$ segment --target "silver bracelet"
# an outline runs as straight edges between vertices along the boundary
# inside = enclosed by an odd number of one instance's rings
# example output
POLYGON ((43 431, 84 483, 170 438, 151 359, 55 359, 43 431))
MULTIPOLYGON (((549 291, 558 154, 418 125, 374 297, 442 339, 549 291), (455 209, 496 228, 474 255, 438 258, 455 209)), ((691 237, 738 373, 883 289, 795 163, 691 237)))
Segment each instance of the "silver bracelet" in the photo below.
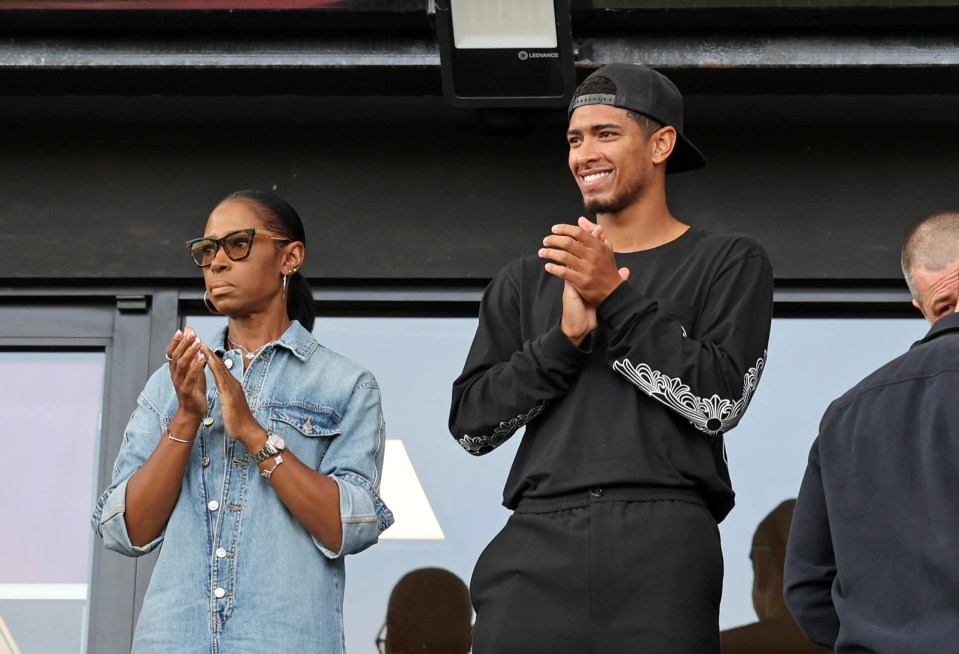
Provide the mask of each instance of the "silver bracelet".
POLYGON ((180 443, 185 443, 189 444, 194 442, 195 438, 187 440, 185 439, 176 438, 168 428, 165 431, 168 439, 180 443))
POLYGON ((267 479, 270 479, 277 467, 284 462, 282 455, 278 454, 273 458, 274 464, 270 469, 260 471, 261 476, 267 479))

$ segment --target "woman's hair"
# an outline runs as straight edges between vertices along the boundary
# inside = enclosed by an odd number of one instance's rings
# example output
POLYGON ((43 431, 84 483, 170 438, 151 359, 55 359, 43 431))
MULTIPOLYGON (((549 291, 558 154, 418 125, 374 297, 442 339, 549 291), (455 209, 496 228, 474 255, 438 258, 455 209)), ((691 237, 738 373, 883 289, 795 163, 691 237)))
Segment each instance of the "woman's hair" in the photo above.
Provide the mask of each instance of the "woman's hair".
MULTIPOLYGON (((267 229, 288 238, 292 241, 299 241, 306 245, 305 229, 298 214, 287 202, 275 194, 258 190, 241 190, 230 194, 220 202, 241 201, 249 204, 267 229)), ((311 289, 305 277, 298 271, 289 276, 287 291, 287 312, 290 320, 297 320, 307 331, 312 331, 315 319, 315 306, 311 289)))

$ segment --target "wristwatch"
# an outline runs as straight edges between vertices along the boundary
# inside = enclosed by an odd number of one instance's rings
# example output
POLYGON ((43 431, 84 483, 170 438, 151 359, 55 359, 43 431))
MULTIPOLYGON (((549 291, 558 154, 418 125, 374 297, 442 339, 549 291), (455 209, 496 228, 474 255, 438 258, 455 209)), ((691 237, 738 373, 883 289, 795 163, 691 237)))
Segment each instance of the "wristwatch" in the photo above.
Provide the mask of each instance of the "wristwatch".
POLYGON ((285 441, 278 434, 270 432, 267 436, 267 439, 262 449, 252 455, 254 462, 258 464, 286 449, 285 441))

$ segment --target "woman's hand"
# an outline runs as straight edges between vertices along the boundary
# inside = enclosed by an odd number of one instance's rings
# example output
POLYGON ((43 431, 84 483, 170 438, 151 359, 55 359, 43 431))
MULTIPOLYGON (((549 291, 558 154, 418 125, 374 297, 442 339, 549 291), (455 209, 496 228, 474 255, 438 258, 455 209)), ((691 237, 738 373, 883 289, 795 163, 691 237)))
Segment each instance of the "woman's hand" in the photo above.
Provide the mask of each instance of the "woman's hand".
POLYGON ((177 331, 166 350, 172 382, 176 391, 180 409, 189 416, 198 420, 207 413, 208 405, 206 394, 206 379, 204 371, 207 356, 202 351, 203 345, 192 328, 188 326, 182 331, 177 331))
MULTIPOLYGON (((335 480, 322 474, 300 461, 288 448, 282 452, 283 462, 278 468, 275 459, 267 458, 258 465, 260 471, 274 467, 277 472, 270 477, 268 482, 282 502, 304 528, 320 542, 333 552, 339 552, 343 544, 343 528, 340 510, 339 486, 335 480)), ((206 347, 201 346, 218 389, 224 426, 228 434, 242 444, 251 455, 261 451, 267 439, 267 430, 257 423, 250 410, 242 384, 233 375, 220 358, 206 347)))
POLYGON ((201 353, 205 356, 218 389, 224 426, 228 435, 241 442, 251 454, 261 449, 266 440, 266 430, 255 420, 248 405, 242 385, 230 372, 221 359, 206 346, 202 345, 201 353))
POLYGON ((185 473, 202 418, 208 411, 205 370, 206 357, 201 350, 203 346, 193 329, 185 326, 184 331, 177 331, 166 349, 166 356, 169 361, 170 375, 179 403, 179 407, 162 434, 157 434, 158 440, 156 448, 128 480, 124 518, 131 544, 142 547, 158 537, 166 526, 179 497, 185 473))

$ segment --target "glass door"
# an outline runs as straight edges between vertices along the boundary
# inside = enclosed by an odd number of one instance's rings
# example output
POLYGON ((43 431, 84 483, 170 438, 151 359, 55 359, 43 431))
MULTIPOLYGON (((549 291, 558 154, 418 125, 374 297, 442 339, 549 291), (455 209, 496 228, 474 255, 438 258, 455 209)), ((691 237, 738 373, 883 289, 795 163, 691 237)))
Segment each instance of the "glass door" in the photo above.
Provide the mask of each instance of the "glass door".
POLYGON ((0 396, 0 422, 3 426, 3 449, 9 454, 4 474, 0 476, 0 496, 8 498, 5 507, 6 536, 0 542, 0 628, 11 651, 34 652, 81 652, 85 644, 92 535, 88 522, 95 493, 95 454, 98 441, 106 352, 46 351, 0 352, 0 379, 5 380, 5 390, 0 396))
POLYGON ((4 470, 0 477, 0 497, 4 497, 4 519, 0 528, 0 653, 41 652, 111 654, 130 651, 132 635, 140 600, 152 569, 152 558, 131 559, 106 550, 95 536, 89 521, 98 495, 109 481, 125 427, 139 392, 152 370, 162 364, 164 340, 152 334, 170 335, 176 325, 176 293, 167 291, 121 296, 108 293, 21 293, 0 290, 0 450, 6 454, 4 470))

